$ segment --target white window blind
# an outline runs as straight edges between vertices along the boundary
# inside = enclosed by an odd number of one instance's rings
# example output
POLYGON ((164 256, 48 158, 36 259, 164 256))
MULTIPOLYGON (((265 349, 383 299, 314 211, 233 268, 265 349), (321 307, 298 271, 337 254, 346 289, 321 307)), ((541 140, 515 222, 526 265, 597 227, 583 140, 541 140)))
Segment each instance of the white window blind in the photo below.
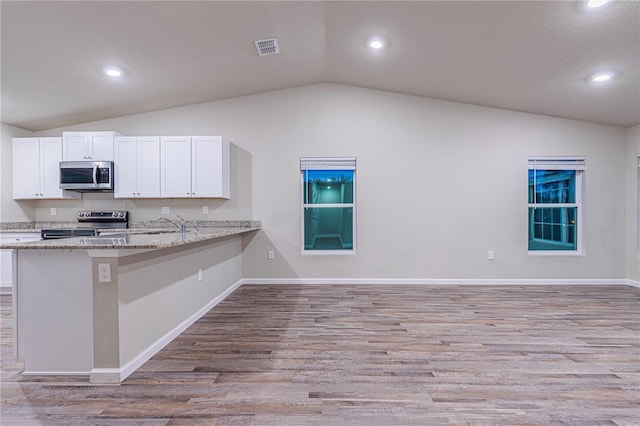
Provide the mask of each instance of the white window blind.
POLYGON ((529 169, 538 170, 585 170, 585 166, 586 162, 584 157, 530 157, 528 161, 529 169))
POLYGON ((300 165, 301 171, 308 170, 356 170, 356 157, 300 157, 300 165))

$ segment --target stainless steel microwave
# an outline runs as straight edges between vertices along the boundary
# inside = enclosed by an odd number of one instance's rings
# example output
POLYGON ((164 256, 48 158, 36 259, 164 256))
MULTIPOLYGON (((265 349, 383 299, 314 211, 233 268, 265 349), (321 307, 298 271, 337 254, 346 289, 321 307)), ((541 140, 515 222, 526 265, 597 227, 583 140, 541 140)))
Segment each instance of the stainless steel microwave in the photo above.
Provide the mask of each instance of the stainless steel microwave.
POLYGON ((114 171, 113 162, 107 161, 66 161, 60 163, 60 188, 67 190, 72 190, 84 192, 95 191, 113 191, 114 187, 114 171))

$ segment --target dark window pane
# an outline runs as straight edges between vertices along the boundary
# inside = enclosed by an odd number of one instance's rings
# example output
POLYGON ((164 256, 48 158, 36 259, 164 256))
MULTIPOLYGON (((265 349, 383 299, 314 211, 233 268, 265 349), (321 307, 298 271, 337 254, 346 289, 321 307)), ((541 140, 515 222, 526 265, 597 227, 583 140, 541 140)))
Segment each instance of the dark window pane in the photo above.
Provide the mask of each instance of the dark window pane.
POLYGON ((319 170, 310 170, 308 171, 303 171, 304 187, 303 202, 306 204, 349 204, 353 203, 353 182, 354 170, 333 170, 329 171, 319 170))
POLYGON ((529 203, 575 203, 575 194, 576 170, 529 170, 529 203))
POLYGON ((577 207, 545 207, 543 208, 529 208, 529 250, 577 250, 577 207))
POLYGON ((349 207, 316 207, 316 208, 304 208, 305 250, 353 250, 353 208, 349 207))

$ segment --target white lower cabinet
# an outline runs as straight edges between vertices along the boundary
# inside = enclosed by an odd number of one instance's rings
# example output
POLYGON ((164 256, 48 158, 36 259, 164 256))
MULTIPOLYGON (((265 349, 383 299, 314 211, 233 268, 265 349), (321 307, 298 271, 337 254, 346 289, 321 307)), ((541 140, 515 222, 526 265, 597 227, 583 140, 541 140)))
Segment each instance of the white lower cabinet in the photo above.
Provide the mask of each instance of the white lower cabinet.
POLYGON ((148 137, 116 137, 114 141, 114 168, 115 179, 114 198, 160 198, 160 137, 156 136, 148 137))
MULTIPOLYGON (((11 293, 13 275, 12 254, 13 250, 0 250, 0 294, 6 294, 11 293)), ((8 243, 36 241, 40 240, 40 234, 34 232, 16 233, 10 232, 12 233, 0 233, 0 243, 4 244, 8 243)))
POLYGON ((229 143, 219 136, 179 136, 173 137, 165 136, 160 138, 161 142, 161 198, 230 198, 230 148, 229 143))

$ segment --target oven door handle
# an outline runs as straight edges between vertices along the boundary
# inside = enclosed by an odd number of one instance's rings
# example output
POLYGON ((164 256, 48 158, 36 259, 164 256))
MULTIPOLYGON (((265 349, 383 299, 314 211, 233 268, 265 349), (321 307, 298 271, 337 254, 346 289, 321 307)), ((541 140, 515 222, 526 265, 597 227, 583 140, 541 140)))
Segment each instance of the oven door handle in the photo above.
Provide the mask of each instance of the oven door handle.
POLYGON ((43 232, 41 235, 41 239, 51 239, 55 238, 55 239, 64 237, 62 235, 54 233, 47 233, 43 232))
POLYGON ((93 168, 93 182, 96 187, 98 183, 97 180, 97 176, 98 164, 95 164, 93 168))

